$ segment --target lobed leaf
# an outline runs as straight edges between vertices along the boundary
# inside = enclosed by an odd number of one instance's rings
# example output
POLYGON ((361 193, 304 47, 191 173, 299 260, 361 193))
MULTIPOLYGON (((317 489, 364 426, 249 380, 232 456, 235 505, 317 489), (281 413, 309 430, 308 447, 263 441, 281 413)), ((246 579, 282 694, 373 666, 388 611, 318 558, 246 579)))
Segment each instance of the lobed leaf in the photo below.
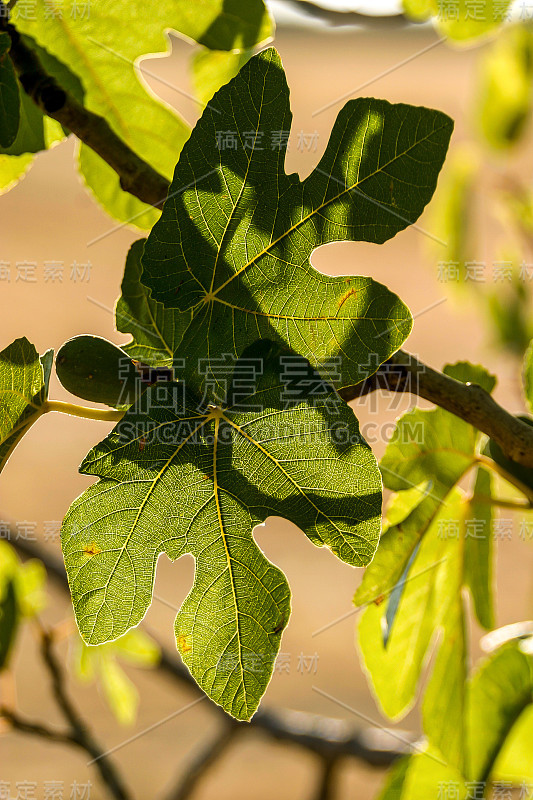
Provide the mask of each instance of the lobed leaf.
POLYGON ((288 88, 279 56, 273 47, 251 58, 232 81, 217 92, 197 124, 180 157, 162 216, 151 232, 144 248, 142 282, 164 306, 190 315, 179 349, 187 355, 186 378, 202 391, 207 381, 216 384, 215 367, 209 362, 211 353, 239 355, 258 338, 273 340, 303 355, 338 387, 353 385, 368 376, 401 345, 411 328, 411 315, 395 294, 367 277, 326 277, 308 263, 313 250, 323 243, 346 240, 384 242, 416 220, 433 194, 454 123, 444 114, 432 110, 362 98, 348 102, 337 118, 325 154, 306 180, 285 173, 283 164, 291 120, 288 88))
POLYGON ((183 384, 160 383, 149 388, 108 437, 85 458, 80 471, 101 478, 72 505, 63 524, 62 545, 78 626, 85 641, 94 645, 117 637, 139 622, 150 604, 156 561, 163 551, 173 560, 188 552, 197 559, 194 584, 176 619, 176 639, 182 658, 205 693, 239 719, 249 719, 255 711, 271 675, 282 632, 290 615, 289 589, 282 573, 265 558, 252 537, 253 528, 271 515, 278 515, 297 523, 316 546, 327 546, 344 562, 356 566, 369 563, 378 542, 380 522, 381 484, 375 458, 359 434, 357 422, 350 408, 301 360, 305 378, 291 382, 288 398, 283 395, 282 354, 266 343, 250 350, 235 367, 234 381, 225 407, 207 406, 183 388, 183 384), (242 385, 243 370, 255 364, 259 370, 253 390, 242 385), (309 398, 309 379, 318 385, 309 398))

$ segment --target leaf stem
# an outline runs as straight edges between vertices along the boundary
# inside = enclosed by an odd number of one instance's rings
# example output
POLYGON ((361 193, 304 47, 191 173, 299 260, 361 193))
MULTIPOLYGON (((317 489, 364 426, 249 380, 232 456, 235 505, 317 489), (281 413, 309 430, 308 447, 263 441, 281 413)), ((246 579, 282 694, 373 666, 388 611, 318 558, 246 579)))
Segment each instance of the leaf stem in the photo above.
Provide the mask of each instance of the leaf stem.
POLYGON ((48 412, 58 412, 73 416, 94 420, 107 421, 120 421, 124 415, 124 411, 101 409, 95 409, 77 405, 66 402, 54 400, 48 400, 43 405, 43 413, 48 412))
POLYGON ((491 470, 511 484, 523 494, 528 500, 528 505, 526 506, 522 505, 522 507, 533 507, 533 490, 517 478, 491 459, 482 455, 478 455, 476 459, 478 463, 491 470))

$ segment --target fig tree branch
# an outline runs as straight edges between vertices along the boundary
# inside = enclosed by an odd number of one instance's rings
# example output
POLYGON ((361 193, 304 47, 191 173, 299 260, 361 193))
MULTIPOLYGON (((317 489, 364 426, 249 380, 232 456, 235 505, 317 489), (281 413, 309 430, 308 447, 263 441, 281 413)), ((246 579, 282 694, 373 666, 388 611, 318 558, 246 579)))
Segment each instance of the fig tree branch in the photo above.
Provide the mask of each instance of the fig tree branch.
POLYGON ((0 716, 16 731, 45 739, 51 742, 68 745, 81 749, 94 760, 102 780, 115 800, 130 800, 131 796, 117 770, 102 747, 98 744, 70 698, 66 686, 66 678, 62 667, 55 654, 53 635, 39 626, 40 653, 51 678, 53 695, 57 706, 68 725, 67 729, 62 731, 41 723, 26 719, 13 709, 5 705, 0 707, 0 716))
POLYGON ((11 41, 10 56, 23 89, 41 110, 74 134, 102 158, 119 175, 121 188, 144 202, 157 208, 161 207, 168 193, 169 181, 135 153, 112 129, 104 118, 88 110, 58 84, 55 78, 47 74, 35 52, 28 47, 14 26, 0 18, 0 27, 10 35, 11 41))
POLYGON ((168 794, 165 800, 188 800, 196 789, 210 768, 215 765, 226 752, 228 748, 233 741, 238 730, 237 724, 224 724, 215 736, 201 746, 193 755, 191 762, 181 774, 174 788, 168 794))
POLYGON ((369 378, 358 385, 341 390, 340 394, 347 401, 363 396, 373 391, 381 389, 403 393, 408 392, 427 400, 459 417, 487 435, 497 443, 508 458, 526 467, 533 468, 533 427, 522 421, 501 407, 486 390, 477 384, 463 383, 433 369, 406 352, 400 350, 387 361, 369 378))
POLYGON ((6 720, 13 729, 20 732, 46 739, 51 742, 70 745, 79 746, 79 743, 71 733, 56 730, 48 726, 25 719, 19 714, 6 706, 0 706, 0 718, 6 720))
MULTIPOLYGON (((241 734, 256 732, 272 740, 295 745, 324 759, 355 758, 372 767, 385 768, 410 751, 408 746, 398 746, 398 741, 378 729, 355 729, 340 720, 332 720, 310 715, 280 710, 276 711, 259 710, 248 724, 230 719, 221 708, 213 704, 210 707, 214 715, 218 717, 222 726, 230 728, 241 734)), ((22 556, 41 559, 49 576, 62 591, 69 593, 68 583, 63 564, 32 541, 13 538, 12 544, 22 556)), ((171 680, 185 686, 197 695, 204 694, 177 655, 158 643, 161 654, 158 670, 171 680)), ((194 759, 190 768, 195 771, 194 759)), ((406 732, 405 737, 409 738, 410 734, 406 732)), ((208 757, 206 763, 212 763, 208 757)))
POLYGON ((129 800, 131 796, 120 775, 102 747, 97 743, 85 722, 70 699, 66 687, 66 678, 62 667, 54 651, 53 634, 41 629, 41 655, 51 677, 53 694, 57 705, 61 711, 71 730, 70 735, 71 740, 91 756, 100 775, 112 795, 117 800, 129 800))

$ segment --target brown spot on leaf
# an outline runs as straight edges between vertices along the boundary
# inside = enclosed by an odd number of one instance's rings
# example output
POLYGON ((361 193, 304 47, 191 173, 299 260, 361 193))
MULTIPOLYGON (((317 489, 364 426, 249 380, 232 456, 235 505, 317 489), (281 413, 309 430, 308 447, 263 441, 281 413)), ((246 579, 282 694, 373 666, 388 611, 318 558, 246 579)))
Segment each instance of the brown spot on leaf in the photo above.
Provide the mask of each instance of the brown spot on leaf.
POLYGON ((347 300, 352 296, 356 297, 357 295, 357 290, 355 289, 350 289, 349 291, 344 294, 341 298, 338 307, 338 311, 342 307, 347 300))
POLYGON ((177 635, 177 644, 178 648, 182 653, 189 652, 192 648, 192 646, 188 644, 187 639, 184 635, 177 635))
POLYGON ((84 553, 91 556, 100 554, 102 551, 95 542, 94 542, 83 545, 83 549, 84 553))

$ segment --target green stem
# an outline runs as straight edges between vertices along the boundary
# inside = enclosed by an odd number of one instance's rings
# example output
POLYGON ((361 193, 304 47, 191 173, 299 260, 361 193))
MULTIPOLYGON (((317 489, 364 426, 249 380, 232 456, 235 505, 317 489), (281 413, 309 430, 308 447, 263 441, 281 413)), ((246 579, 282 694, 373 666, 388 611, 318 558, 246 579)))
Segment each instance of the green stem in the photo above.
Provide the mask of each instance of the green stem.
POLYGON ((491 459, 482 455, 478 455, 476 458, 477 462, 494 472, 518 489, 528 500, 529 504, 533 506, 533 490, 513 475, 491 459))
POLYGON ((125 411, 96 409, 80 406, 63 401, 47 400, 43 405, 43 413, 50 412, 58 412, 73 416, 94 420, 105 421, 120 421, 124 415, 125 411))

